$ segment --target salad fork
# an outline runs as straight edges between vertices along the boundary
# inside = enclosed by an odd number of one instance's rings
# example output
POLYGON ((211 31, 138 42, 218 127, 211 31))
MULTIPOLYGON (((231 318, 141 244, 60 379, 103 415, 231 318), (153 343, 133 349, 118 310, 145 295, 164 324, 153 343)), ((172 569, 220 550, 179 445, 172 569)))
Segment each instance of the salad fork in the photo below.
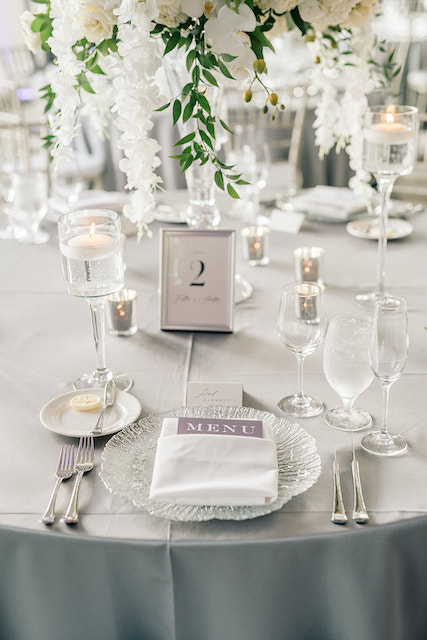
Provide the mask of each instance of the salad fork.
POLYGON ((93 436, 86 436, 80 438, 75 467, 77 475, 67 511, 61 521, 70 524, 77 523, 79 519, 78 510, 78 500, 80 485, 83 475, 93 469, 94 463, 94 443, 93 436))
POLYGON ((55 475, 56 475, 56 482, 47 507, 45 512, 40 521, 47 524, 52 524, 55 518, 54 511, 57 494, 62 481, 71 477, 74 472, 74 445, 63 445, 61 450, 55 475))

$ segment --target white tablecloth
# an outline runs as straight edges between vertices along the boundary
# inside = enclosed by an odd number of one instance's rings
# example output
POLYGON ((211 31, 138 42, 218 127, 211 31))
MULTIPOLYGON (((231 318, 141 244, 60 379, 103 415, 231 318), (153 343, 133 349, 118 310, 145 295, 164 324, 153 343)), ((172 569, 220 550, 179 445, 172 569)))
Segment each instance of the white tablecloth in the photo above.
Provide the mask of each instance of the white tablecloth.
MULTIPOLYGON (((81 522, 72 529, 58 521, 48 529, 38 521, 50 495, 60 444, 73 441, 46 430, 39 421, 39 410, 48 400, 71 389, 72 380, 95 364, 88 305, 64 291, 55 226, 49 245, 28 247, 14 242, 2 242, 0 257, 1 279, 0 351, 2 436, 0 451, 0 548, 7 561, 0 596, 1 605, 5 611, 24 584, 12 565, 16 559, 28 586, 32 635, 20 634, 24 623, 13 609, 6 615, 12 638, 42 638, 42 613, 53 593, 38 603, 35 593, 38 570, 46 567, 51 580, 60 578, 61 558, 83 563, 79 550, 84 547, 92 567, 92 580, 102 583, 101 593, 114 587, 113 604, 101 595, 105 617, 117 614, 120 602, 115 571, 127 585, 127 606, 136 618, 140 598, 145 612, 151 612, 151 596, 160 609, 163 597, 169 620, 149 629, 139 622, 140 638, 212 640, 234 638, 258 639, 266 624, 268 639, 329 637, 339 638, 340 609, 327 599, 322 580, 333 583, 334 547, 339 568, 350 562, 341 579, 342 616, 355 612, 346 639, 421 638, 418 632, 424 623, 422 607, 407 610, 418 626, 415 634, 398 635, 399 625, 390 631, 390 615, 404 616, 400 607, 410 586, 405 576, 411 568, 423 585, 426 558, 415 545, 419 565, 394 564, 389 533, 397 527, 399 541, 420 535, 427 529, 427 432, 425 424, 427 409, 427 303, 426 254, 427 218, 425 213, 413 219, 414 231, 410 237, 389 243, 387 255, 387 289, 406 298, 409 306, 410 353, 404 374, 390 392, 389 429, 399 431, 410 443, 405 457, 381 460, 360 450, 358 434, 355 439, 370 522, 364 529, 350 520, 345 528, 330 523, 332 500, 332 436, 321 416, 299 422, 316 439, 323 468, 317 484, 270 516, 244 522, 175 523, 151 516, 106 490, 98 474, 104 438, 96 439, 95 470, 83 478, 80 497, 81 522), (237 607, 224 619, 219 592, 215 591, 210 607, 208 591, 212 586, 204 570, 217 574, 216 590, 228 583, 238 603, 247 607, 246 621, 240 628, 237 607), (372 590, 387 585, 386 612, 378 610, 381 626, 357 625, 357 608, 381 606, 372 600, 372 590), (327 635, 316 635, 295 611, 297 593, 324 599, 321 612, 312 598, 306 612, 327 635), (362 554, 368 549, 376 551, 378 583, 368 583, 361 570, 370 571, 362 554), (300 571, 305 562, 312 571, 331 569, 310 591, 300 571), (247 581, 248 598, 259 598, 263 607, 269 602, 274 609, 260 613, 237 589, 247 581), (285 592, 293 604, 283 612, 280 603, 285 592), (144 563, 132 573, 132 552, 144 563), (396 594, 389 589, 390 573, 396 572, 396 594), (261 598, 256 586, 261 574, 265 579, 261 598), (144 584, 149 595, 134 592, 144 584), (165 590, 157 600, 154 593, 164 585, 165 590), (284 634, 286 619, 293 634, 284 634), (200 616, 189 616, 199 606, 200 616), (392 613, 396 597, 400 608, 392 613)), ((135 379, 131 392, 141 401, 143 416, 184 405, 187 381, 236 381, 244 384, 244 405, 279 414, 277 400, 296 389, 296 359, 281 346, 275 326, 281 285, 294 279, 293 251, 300 245, 319 245, 325 249, 324 273, 327 315, 361 310, 355 303, 355 291, 374 286, 378 249, 375 241, 357 239, 346 233, 344 226, 306 222, 298 234, 272 233, 270 265, 256 268, 244 264, 239 241, 237 247, 237 271, 255 287, 251 298, 235 307, 235 333, 162 332, 159 328, 158 276, 159 264, 159 223, 153 223, 153 239, 128 237, 125 244, 126 286, 137 290, 138 333, 131 338, 107 337, 107 361, 113 370, 124 370, 135 379)), ((322 347, 305 362, 305 390, 322 398, 329 409, 340 402, 322 373, 322 347)), ((351 435, 337 431, 336 442, 342 473, 344 500, 350 516, 352 506, 351 435)), ((372 413, 377 424, 381 419, 381 388, 375 381, 357 402, 372 413)), ((57 503, 58 514, 66 507, 69 491, 60 491, 57 503)), ((94 634, 101 633, 101 623, 91 611, 94 634)), ((133 637, 110 629, 105 638, 133 637)), ((223 228, 236 224, 224 217, 223 228)), ((77 569, 72 581, 80 584, 77 569)), ((82 605, 83 593, 74 595, 82 605)))

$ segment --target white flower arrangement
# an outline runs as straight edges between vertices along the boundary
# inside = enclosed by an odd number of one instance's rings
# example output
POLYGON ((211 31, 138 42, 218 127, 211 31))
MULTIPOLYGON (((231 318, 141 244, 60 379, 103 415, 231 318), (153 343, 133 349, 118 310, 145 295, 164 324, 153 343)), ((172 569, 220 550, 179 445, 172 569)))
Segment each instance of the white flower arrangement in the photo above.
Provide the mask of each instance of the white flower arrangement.
POLYGON ((22 22, 28 46, 34 51, 40 47, 51 52, 54 62, 50 83, 43 88, 51 130, 49 141, 53 158, 59 157, 69 145, 76 131, 76 113, 82 105, 97 117, 98 124, 108 126, 108 116, 113 116, 121 133, 119 145, 123 152, 120 168, 127 176, 127 187, 132 193, 131 203, 123 213, 138 225, 140 233, 147 230, 155 203, 155 192, 162 182, 155 172, 160 163, 158 142, 151 136, 153 112, 171 106, 173 123, 192 121, 196 126, 178 142, 182 150, 175 156, 184 172, 194 162, 214 164, 216 185, 234 197, 239 197, 235 186, 244 183, 233 167, 225 165, 216 155, 215 135, 219 125, 228 131, 228 125, 214 113, 206 96, 206 88, 226 80, 242 87, 244 101, 251 101, 254 83, 258 83, 265 91, 264 113, 273 119, 277 110, 285 107, 264 79, 265 72, 264 50, 272 47, 269 35, 284 29, 298 28, 313 48, 318 68, 325 78, 343 68, 351 69, 350 85, 340 103, 332 83, 323 82, 323 101, 317 109, 317 143, 324 154, 336 143, 357 146, 352 137, 353 123, 342 117, 342 107, 347 101, 356 99, 359 111, 372 84, 372 65, 367 64, 367 41, 369 51, 375 46, 365 26, 376 0, 193 0, 35 0, 37 11, 23 13, 22 22), (189 80, 174 99, 167 105, 154 79, 162 63, 162 59, 176 49, 184 50, 189 80))

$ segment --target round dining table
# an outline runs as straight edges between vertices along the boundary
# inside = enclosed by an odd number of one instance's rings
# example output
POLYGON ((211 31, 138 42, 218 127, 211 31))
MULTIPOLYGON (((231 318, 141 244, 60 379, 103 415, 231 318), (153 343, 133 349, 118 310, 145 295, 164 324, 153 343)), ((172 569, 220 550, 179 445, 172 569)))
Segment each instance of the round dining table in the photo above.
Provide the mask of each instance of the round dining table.
MULTIPOLYGON (((95 469, 84 475, 80 491, 78 524, 68 525, 60 521, 70 499, 71 482, 63 482, 57 497, 55 524, 47 526, 40 521, 54 484, 60 446, 79 442, 45 427, 40 420, 40 409, 52 399, 73 390, 73 380, 96 364, 88 304, 67 293, 62 276, 55 215, 51 213, 44 226, 52 236, 46 245, 25 245, 13 240, 1 241, 0 385, 1 429, 0 462, 0 637, 9 640, 83 639, 136 640, 424 640, 427 633, 427 267, 427 215, 423 211, 410 219, 411 233, 387 243, 386 290, 407 300, 409 312, 409 354, 403 374, 390 391, 389 428, 406 438, 409 450, 400 457, 382 458, 366 453, 359 444, 363 433, 332 432, 322 416, 292 420, 314 438, 321 463, 321 474, 311 487, 268 515, 240 520, 177 521, 153 515, 105 486, 102 477, 103 450, 115 435, 95 437, 95 469), (353 522, 352 437, 359 465, 369 522, 363 525, 353 522), (333 495, 332 470, 334 442, 341 471, 342 493, 349 522, 341 526, 331 522, 333 495)), ((124 243, 125 286, 136 290, 137 333, 128 337, 106 335, 107 364, 114 370, 128 373, 134 381, 130 392, 141 404, 140 418, 185 406, 188 382, 239 383, 243 386, 243 406, 285 417, 276 406, 281 397, 297 390, 297 359, 281 344, 276 327, 281 287, 295 279, 294 250, 301 246, 321 246, 324 251, 322 271, 327 318, 340 313, 371 313, 371 308, 356 301, 357 292, 374 289, 377 269, 377 241, 348 234, 345 223, 313 221, 308 215, 297 233, 270 229, 269 265, 253 267, 244 260, 239 220, 227 216, 231 206, 221 200, 221 229, 236 229, 236 271, 253 286, 253 295, 233 306, 233 332, 161 330, 160 307, 161 228, 181 229, 183 224, 155 221, 149 226, 153 237, 128 235, 124 243)), ((326 409, 340 406, 340 399, 324 378, 322 345, 304 361, 304 391, 322 398, 326 409)), ((376 379, 356 402, 371 414, 377 426, 382 422, 382 391, 376 379)))

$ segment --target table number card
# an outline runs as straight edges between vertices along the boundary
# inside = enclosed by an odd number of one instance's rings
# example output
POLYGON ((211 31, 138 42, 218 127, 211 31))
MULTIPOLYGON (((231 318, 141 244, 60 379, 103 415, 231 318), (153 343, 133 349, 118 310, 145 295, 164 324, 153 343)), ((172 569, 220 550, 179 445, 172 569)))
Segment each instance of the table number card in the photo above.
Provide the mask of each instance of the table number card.
POLYGON ((229 332, 233 332, 235 247, 235 230, 207 230, 199 231, 183 229, 179 230, 161 229, 161 330, 187 330, 229 332))

